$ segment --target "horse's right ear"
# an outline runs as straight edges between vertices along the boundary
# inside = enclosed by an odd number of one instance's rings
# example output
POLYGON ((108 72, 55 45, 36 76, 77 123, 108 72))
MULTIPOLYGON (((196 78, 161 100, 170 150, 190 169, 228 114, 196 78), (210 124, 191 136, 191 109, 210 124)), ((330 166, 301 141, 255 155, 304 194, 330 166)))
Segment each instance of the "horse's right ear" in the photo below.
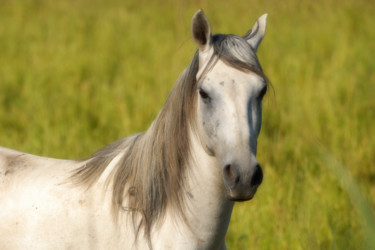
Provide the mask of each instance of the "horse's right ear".
POLYGON ((211 42, 211 30, 210 25, 202 10, 200 8, 194 15, 192 19, 192 25, 191 30, 194 41, 200 51, 204 51, 208 49, 211 42))

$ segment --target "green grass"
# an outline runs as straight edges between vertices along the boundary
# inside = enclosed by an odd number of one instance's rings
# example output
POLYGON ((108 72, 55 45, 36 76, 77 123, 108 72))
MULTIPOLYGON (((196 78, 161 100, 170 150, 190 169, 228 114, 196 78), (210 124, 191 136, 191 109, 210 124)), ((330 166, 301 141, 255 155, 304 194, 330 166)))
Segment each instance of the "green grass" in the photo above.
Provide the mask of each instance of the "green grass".
POLYGON ((258 160, 263 164, 265 175, 264 182, 253 201, 236 205, 227 238, 228 249, 375 249, 374 241, 370 239, 374 232, 375 180, 375 28, 375 3, 366 0, 290 1, 229 1, 219 0, 173 1, 142 1, 138 0, 82 1, 18 1, 2 0, 0 7, 0 145, 40 155, 75 159, 85 157, 97 149, 121 137, 147 129, 163 104, 176 79, 192 58, 196 48, 190 38, 190 20, 196 9, 203 8, 211 23, 214 32, 244 34, 262 13, 269 13, 266 36, 259 50, 259 59, 275 90, 265 98, 263 128, 259 139, 258 160))

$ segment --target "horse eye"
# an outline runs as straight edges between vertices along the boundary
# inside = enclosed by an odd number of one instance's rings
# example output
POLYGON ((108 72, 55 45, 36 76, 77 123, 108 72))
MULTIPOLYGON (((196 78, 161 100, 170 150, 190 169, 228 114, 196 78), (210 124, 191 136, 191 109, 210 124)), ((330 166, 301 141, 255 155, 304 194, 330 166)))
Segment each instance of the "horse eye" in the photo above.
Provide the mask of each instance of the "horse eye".
POLYGON ((206 99, 210 99, 210 96, 206 93, 208 92, 204 91, 201 87, 199 90, 199 93, 202 98, 208 100, 206 99))

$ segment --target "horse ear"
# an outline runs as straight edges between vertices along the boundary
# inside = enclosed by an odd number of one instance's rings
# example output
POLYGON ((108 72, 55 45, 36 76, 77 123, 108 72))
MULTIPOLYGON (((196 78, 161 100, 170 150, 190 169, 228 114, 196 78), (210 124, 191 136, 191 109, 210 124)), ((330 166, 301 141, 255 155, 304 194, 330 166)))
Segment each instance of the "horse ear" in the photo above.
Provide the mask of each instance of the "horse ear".
POLYGON ((249 31, 244 37, 253 49, 256 52, 260 43, 262 40, 265 34, 267 19, 268 14, 263 14, 262 16, 258 18, 258 19, 251 30, 249 30, 249 31))
POLYGON ((192 25, 191 30, 193 39, 199 50, 204 51, 208 48, 211 42, 211 30, 210 25, 207 19, 204 14, 203 9, 199 9, 194 15, 192 19, 192 25))

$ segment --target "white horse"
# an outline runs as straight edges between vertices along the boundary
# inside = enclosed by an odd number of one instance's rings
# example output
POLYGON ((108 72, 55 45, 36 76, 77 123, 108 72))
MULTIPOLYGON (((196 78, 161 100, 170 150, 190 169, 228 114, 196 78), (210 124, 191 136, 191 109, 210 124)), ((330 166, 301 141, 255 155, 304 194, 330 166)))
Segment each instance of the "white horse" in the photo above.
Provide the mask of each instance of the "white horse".
POLYGON ((225 238, 234 202, 248 200, 253 197, 263 178, 262 170, 256 158, 257 139, 261 126, 261 101, 267 90, 267 81, 256 56, 257 49, 265 33, 266 15, 261 16, 251 30, 243 37, 222 34, 212 35, 210 25, 201 9, 192 18, 192 35, 198 49, 190 65, 181 75, 160 113, 146 132, 119 140, 95 153, 89 158, 81 161, 61 160, 40 157, 0 147, 0 249, 196 249, 225 249, 225 238))

